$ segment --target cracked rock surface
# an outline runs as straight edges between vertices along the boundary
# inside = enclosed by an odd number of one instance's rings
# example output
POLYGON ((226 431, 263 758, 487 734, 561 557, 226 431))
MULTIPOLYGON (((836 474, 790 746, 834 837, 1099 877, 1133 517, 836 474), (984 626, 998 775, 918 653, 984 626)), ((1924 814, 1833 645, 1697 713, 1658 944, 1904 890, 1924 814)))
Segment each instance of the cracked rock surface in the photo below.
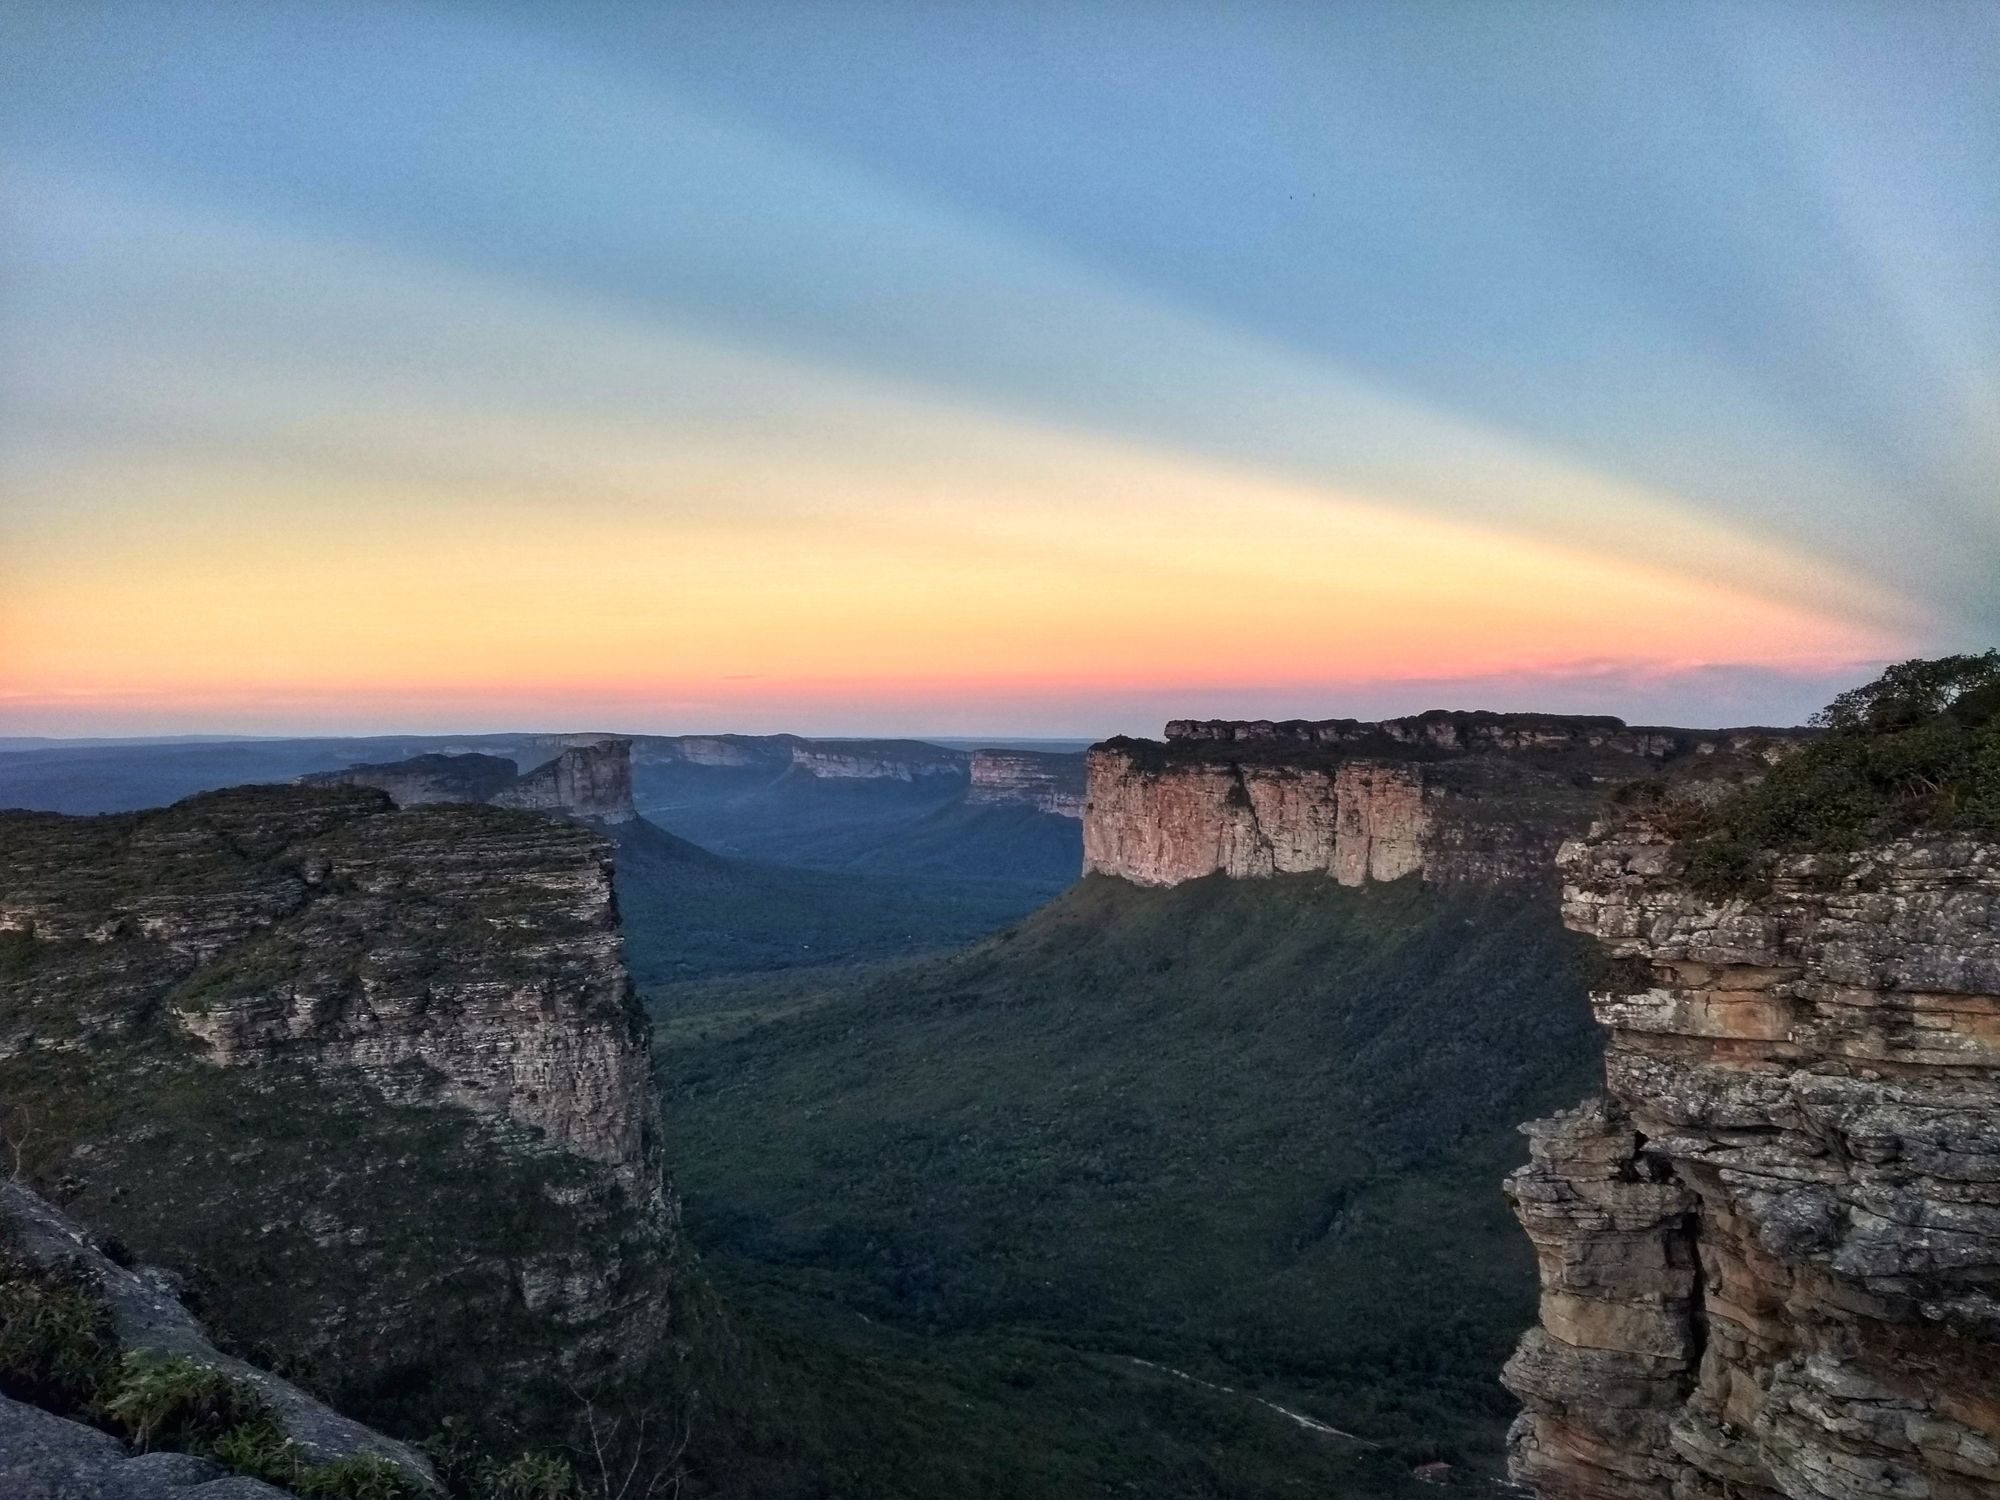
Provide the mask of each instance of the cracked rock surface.
POLYGON ((1768 889, 1733 899, 1706 898, 1678 882, 1665 838, 1636 820, 1564 846, 1565 918, 1644 976, 1631 992, 1594 997, 1607 1036, 1606 1097, 1529 1128, 1532 1160, 1506 1186, 1540 1260, 1542 1310, 1503 1377, 1525 1407, 1510 1439, 1513 1476, 1546 1500, 1958 1500, 2000 1495, 2000 847, 1967 838, 1908 837, 1839 861, 1804 856, 1780 863, 1768 889))

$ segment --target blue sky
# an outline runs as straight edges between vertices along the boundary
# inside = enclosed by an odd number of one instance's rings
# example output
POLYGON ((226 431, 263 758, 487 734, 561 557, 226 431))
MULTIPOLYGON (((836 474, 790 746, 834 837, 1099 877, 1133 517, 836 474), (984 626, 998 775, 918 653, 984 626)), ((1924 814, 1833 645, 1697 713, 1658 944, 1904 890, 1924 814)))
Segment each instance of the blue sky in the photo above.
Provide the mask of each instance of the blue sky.
POLYGON ((0 25, 9 301, 0 310, 1 637, 27 665, 0 682, 0 720, 22 731, 351 725, 611 715, 634 727, 1110 732, 1183 711, 1348 712, 1423 706, 1441 694, 1668 717, 1786 717, 1881 658, 2000 639, 2000 11, 1988 5, 1300 4, 18 5, 0 25), (569 683, 529 633, 593 608, 571 572, 596 556, 633 611, 557 635, 603 667, 569 683), (439 646, 415 668, 393 638, 294 643, 299 594, 328 622, 394 608, 439 646), (414 614, 407 557, 469 534, 515 537, 517 552, 442 563, 414 614), (1506 588, 1575 598, 1570 620, 1515 620, 1506 588), (1241 605, 1187 622, 1193 589, 1235 590, 1241 605), (479 652, 514 621, 512 679, 479 652), (1123 572, 1100 613, 1074 604, 1108 568, 1123 572), (201 583, 174 594, 156 575, 191 558, 201 583))

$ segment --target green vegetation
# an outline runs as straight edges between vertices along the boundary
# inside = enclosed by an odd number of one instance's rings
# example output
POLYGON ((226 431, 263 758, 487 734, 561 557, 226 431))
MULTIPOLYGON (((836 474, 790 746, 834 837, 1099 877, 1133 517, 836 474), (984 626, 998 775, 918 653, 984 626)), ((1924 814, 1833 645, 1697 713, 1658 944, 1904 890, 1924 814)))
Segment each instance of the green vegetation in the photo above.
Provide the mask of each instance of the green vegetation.
POLYGON ((139 1450, 210 1451, 217 1437, 248 1425, 273 1426, 269 1408, 250 1387, 209 1366, 183 1356, 134 1351, 124 1355, 117 1380, 99 1403, 104 1414, 139 1450))
POLYGON ((282 1430, 271 1408, 251 1385, 186 1356, 120 1350, 110 1311, 89 1273, 79 1267, 38 1267, 10 1257, 0 1263, 0 1394, 109 1431, 141 1451, 186 1452, 210 1458, 235 1471, 285 1488, 307 1500, 416 1500, 425 1490, 395 1464, 366 1454, 311 1462, 282 1430))
POLYGON ((846 1430, 822 1433, 815 1460, 845 1494, 1281 1494, 1301 1481, 1337 1495, 1400 1495, 1413 1463, 1440 1457, 1491 1475, 1511 1407, 1494 1376, 1534 1305, 1531 1259, 1499 1196, 1498 1181, 1521 1154, 1515 1125, 1584 1093, 1599 1049, 1575 963, 1585 947, 1529 896, 1428 894, 1411 883, 1354 890, 1302 876, 1250 883, 1215 879, 1157 892, 1092 878, 1018 927, 955 957, 842 976, 800 975, 682 987, 652 996, 687 1226, 723 1292, 790 1363, 812 1370, 846 1430), (1358 1443, 1304 1430, 1256 1397, 1359 1435, 1358 1443))
POLYGON ((1666 813, 1663 820, 1680 840, 1688 878, 1702 890, 1725 896, 1760 883, 1774 853, 1846 854, 1883 839, 1920 829, 2000 832, 2000 650, 1982 653, 1900 663, 1869 684, 1843 694, 1814 719, 1827 732, 1772 768, 1766 778, 1707 809, 1695 805, 1666 813))
POLYGON ((738 973, 875 960, 961 946, 1021 917, 1061 886, 1003 879, 948 879, 859 871, 813 870, 714 855, 641 819, 617 828, 616 884, 628 966, 643 987, 738 973))
POLYGON ((111 1382, 117 1365, 118 1343, 109 1311, 90 1278, 78 1271, 42 1271, 10 1257, 0 1261, 0 1394, 30 1404, 65 1413, 87 1410, 111 1382))

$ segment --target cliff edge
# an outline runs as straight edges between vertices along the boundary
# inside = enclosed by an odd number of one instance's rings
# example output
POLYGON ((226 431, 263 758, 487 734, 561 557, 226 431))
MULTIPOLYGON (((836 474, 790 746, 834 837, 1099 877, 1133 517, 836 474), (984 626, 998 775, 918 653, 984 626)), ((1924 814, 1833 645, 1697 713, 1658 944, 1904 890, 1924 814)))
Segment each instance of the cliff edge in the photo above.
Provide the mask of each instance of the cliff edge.
POLYGON ((1554 881, 1555 849, 1587 827, 1607 788, 1693 762, 1709 780, 1753 775, 1796 743, 1796 732, 1770 730, 1705 731, 1633 728, 1612 717, 1440 712, 1383 721, 1172 721, 1164 743, 1118 737, 1087 753, 1083 822, 1086 873, 1114 875, 1143 885, 1170 885, 1214 874, 1243 878, 1318 872, 1348 886, 1418 875, 1428 882, 1462 886, 1554 881))
POLYGON ((1545 1500, 1964 1500, 2000 1494, 2000 820, 2000 658, 1987 676, 1915 662, 1829 709, 1832 736, 1718 807, 1670 796, 1640 803, 1561 851, 1566 923, 1601 942, 1622 978, 1592 997, 1607 1036, 1604 1097, 1528 1128, 1532 1158, 1506 1190, 1537 1251, 1542 1285, 1540 1324, 1524 1337, 1503 1378, 1525 1408, 1510 1438, 1512 1474, 1545 1500))
POLYGON ((15 1167, 87 1224, 210 1288, 203 1308, 220 1335, 319 1374, 322 1392, 365 1420, 416 1418, 536 1397, 535 1382, 629 1369, 666 1341, 678 1263, 677 1209, 665 1184, 645 1022, 623 962, 606 836, 578 823, 482 805, 393 806, 384 792, 357 787, 252 787, 201 795, 156 812, 95 817, 0 813, 0 1130, 19 1155, 15 1167))

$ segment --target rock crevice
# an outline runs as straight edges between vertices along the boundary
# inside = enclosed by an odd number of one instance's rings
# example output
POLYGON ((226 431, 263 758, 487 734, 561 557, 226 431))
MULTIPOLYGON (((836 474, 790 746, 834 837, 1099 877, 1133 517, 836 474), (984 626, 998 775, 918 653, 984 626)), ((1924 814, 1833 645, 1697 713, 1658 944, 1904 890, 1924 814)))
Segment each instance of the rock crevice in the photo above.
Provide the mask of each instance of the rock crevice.
POLYGON ((1632 990, 1593 997, 1607 1037, 1606 1098, 1529 1128, 1532 1161, 1508 1182, 1509 1197, 1536 1247, 1543 1289, 1540 1325, 1525 1337, 1504 1378, 1526 1408, 1511 1438, 1514 1476, 1547 1500, 1853 1500, 1866 1496, 1961 1500, 2000 1493, 2000 848, 1972 840, 1912 836, 1840 861, 1800 856, 1779 863, 1767 889, 1725 900, 1696 893, 1678 879, 1666 837, 1635 821, 1564 847, 1565 919, 1641 972, 1632 990))

